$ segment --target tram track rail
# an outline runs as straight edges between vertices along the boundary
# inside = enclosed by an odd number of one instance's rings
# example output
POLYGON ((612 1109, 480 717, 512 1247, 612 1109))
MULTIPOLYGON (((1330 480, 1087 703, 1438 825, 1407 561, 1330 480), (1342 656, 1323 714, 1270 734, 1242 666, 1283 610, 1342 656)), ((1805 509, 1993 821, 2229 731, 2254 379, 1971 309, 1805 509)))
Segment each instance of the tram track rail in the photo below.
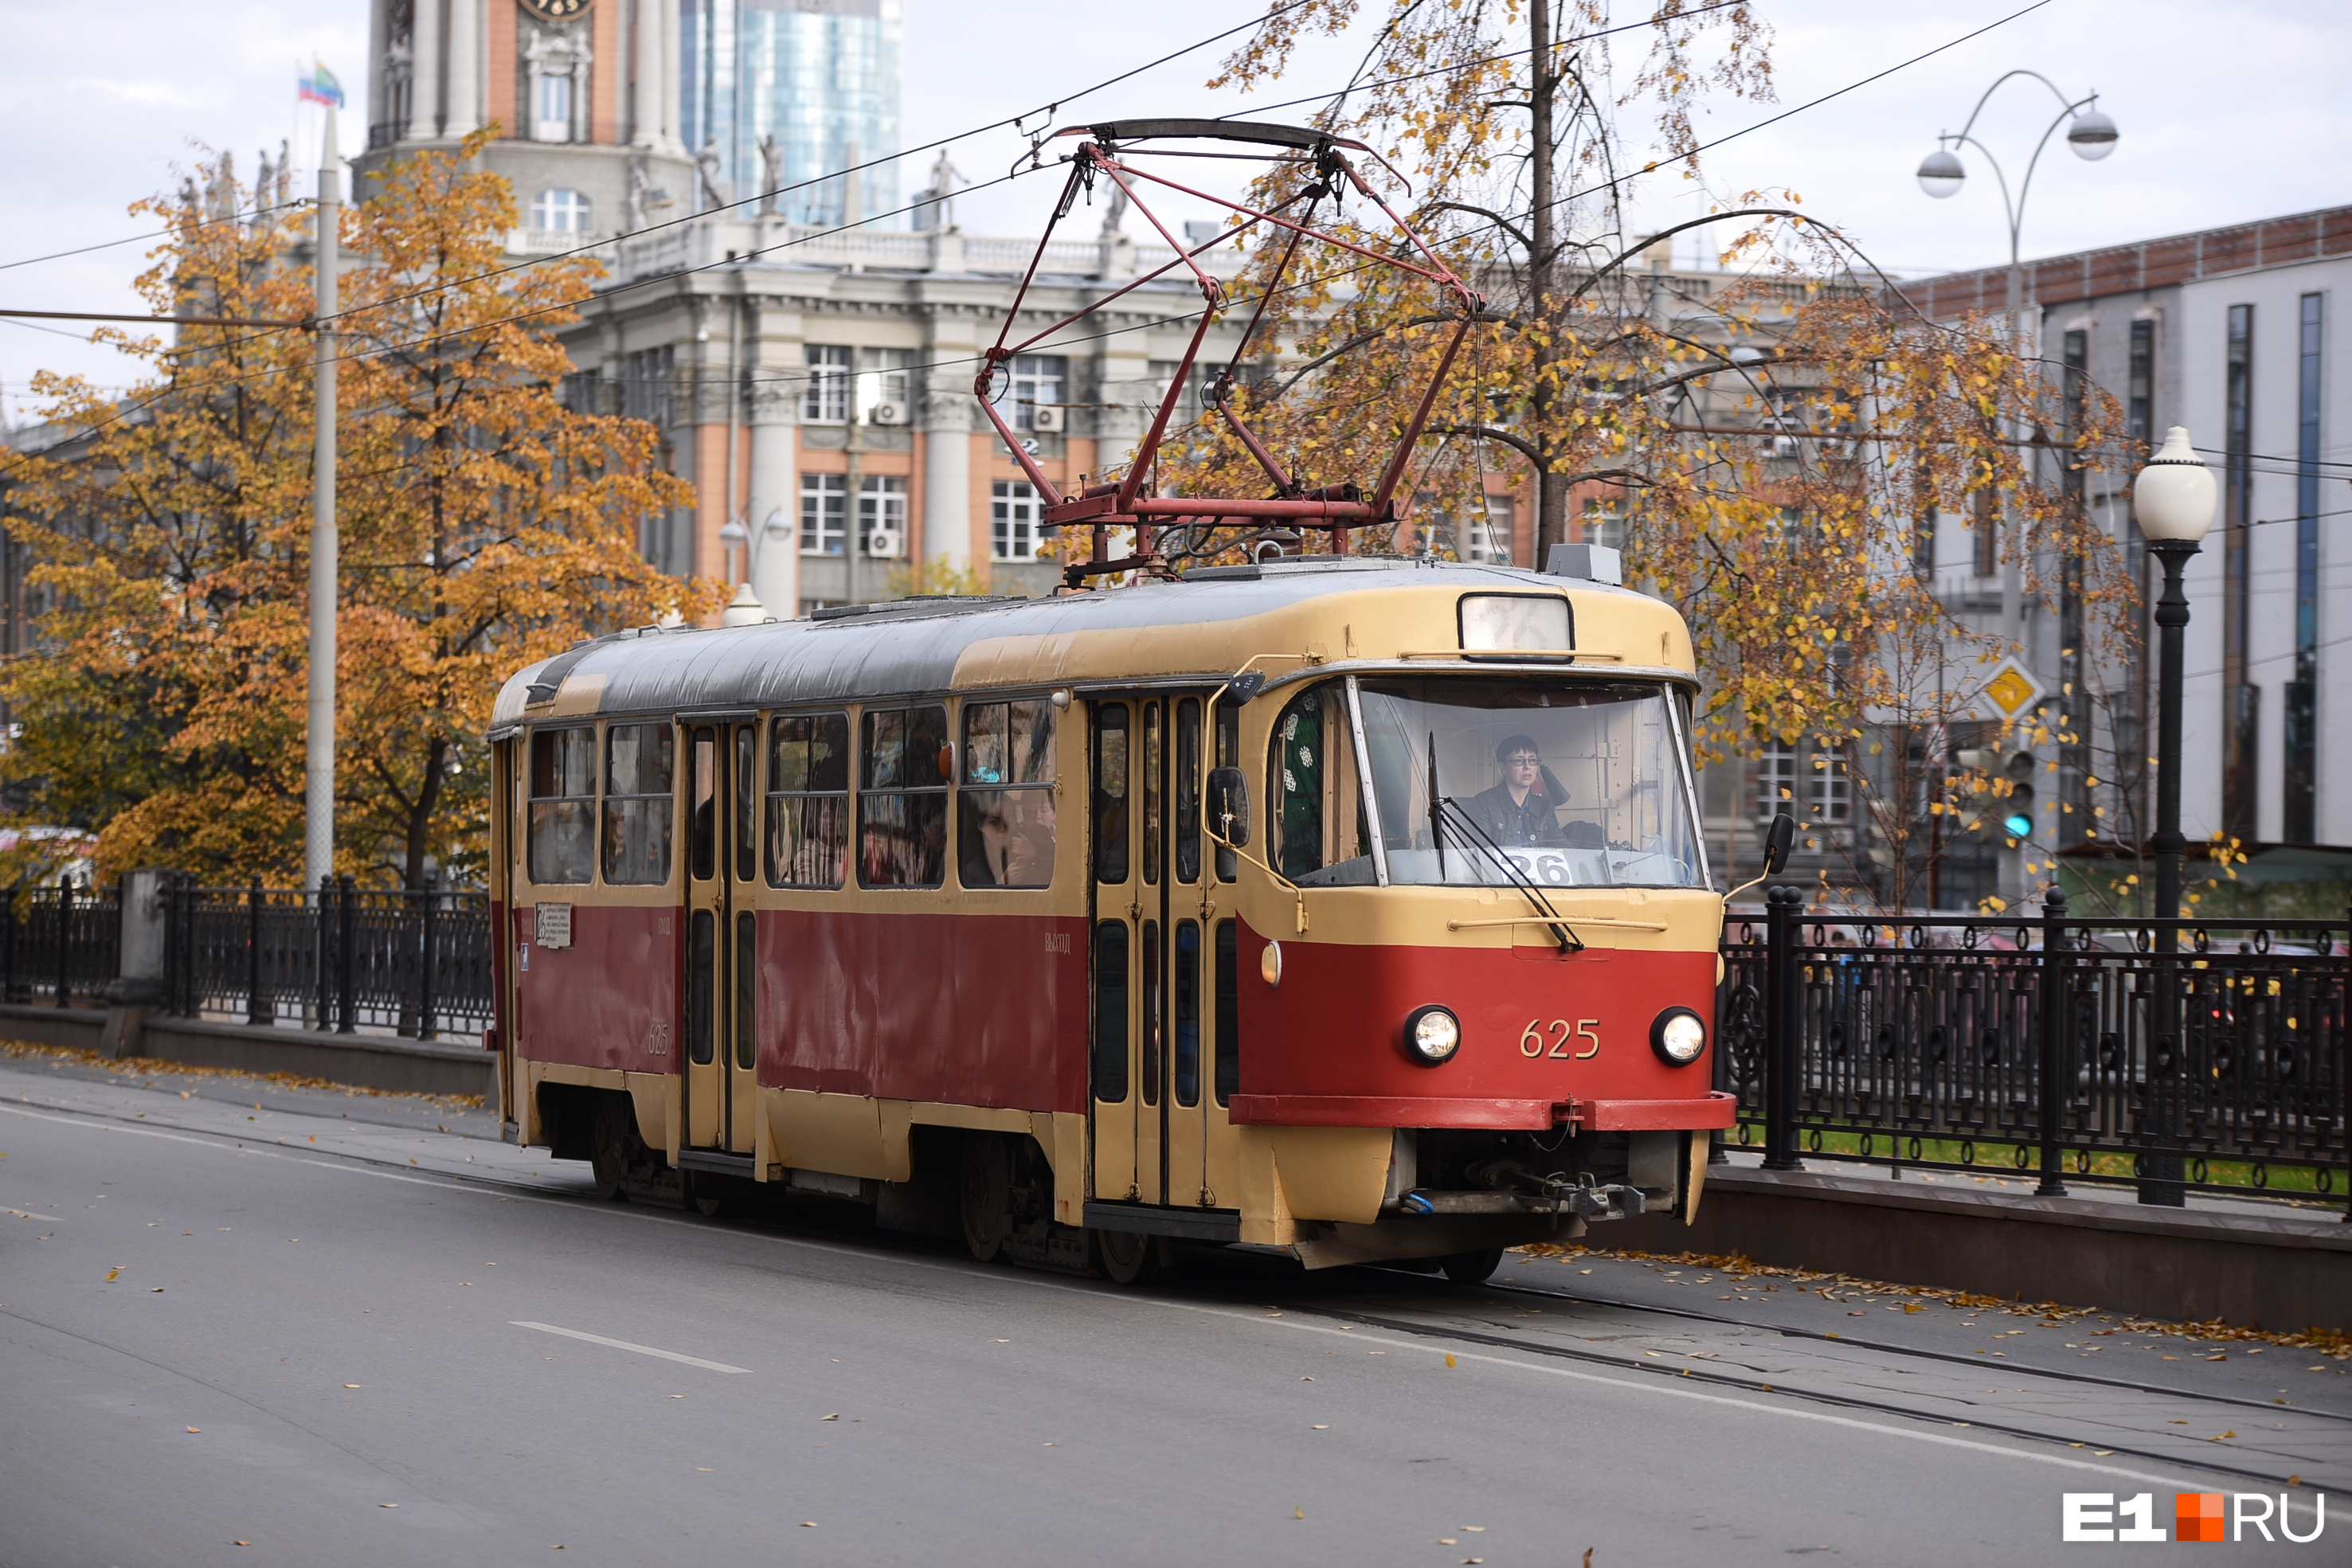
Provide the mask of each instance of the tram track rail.
MULTIPOLYGON (((1487 1283, 1475 1289, 1593 1306, 1657 1314, 1747 1329, 1985 1370, 1987 1363, 1979 1357, 1852 1337, 1846 1333, 1757 1322, 1726 1314, 1548 1291, 1536 1287, 1487 1283)), ((2228 1395, 2200 1394, 2171 1386, 2062 1369, 2046 1369, 2004 1361, 1999 1370, 2080 1384, 2236 1406, 2274 1415, 2283 1410, 2352 1424, 2352 1414, 2301 1405, 2283 1405, 2228 1395)))
MULTIPOLYGON (((2257 1470, 2179 1453, 2131 1446, 2128 1440, 2075 1438, 2048 1430, 1981 1418, 1958 1422, 1948 1415, 1898 1403, 1808 1386, 1779 1383, 1710 1368, 1675 1367, 1580 1347, 1544 1343, 1452 1325, 1376 1315, 1353 1309, 1286 1302, 1279 1309, 1426 1339, 1450 1341, 1606 1367, 1753 1394, 1773 1395, 1931 1425, 1999 1434, 2035 1443, 2089 1449, 2104 1457, 2120 1455, 2153 1463, 2256 1481, 2267 1487, 2286 1484, 2288 1477, 2280 1470, 2257 1470)), ((2180 1397, 2199 1399, 2206 1396, 2180 1394, 2180 1397)))

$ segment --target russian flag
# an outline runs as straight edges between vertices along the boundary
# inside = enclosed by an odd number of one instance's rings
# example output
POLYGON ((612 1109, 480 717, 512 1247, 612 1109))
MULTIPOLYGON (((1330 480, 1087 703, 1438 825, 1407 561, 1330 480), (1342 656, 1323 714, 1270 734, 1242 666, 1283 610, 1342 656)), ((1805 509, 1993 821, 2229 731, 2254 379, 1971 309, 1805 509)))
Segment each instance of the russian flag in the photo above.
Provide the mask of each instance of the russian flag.
POLYGON ((336 78, 323 64, 314 61, 313 71, 299 78, 298 102, 316 102, 338 108, 344 106, 344 94, 336 78))

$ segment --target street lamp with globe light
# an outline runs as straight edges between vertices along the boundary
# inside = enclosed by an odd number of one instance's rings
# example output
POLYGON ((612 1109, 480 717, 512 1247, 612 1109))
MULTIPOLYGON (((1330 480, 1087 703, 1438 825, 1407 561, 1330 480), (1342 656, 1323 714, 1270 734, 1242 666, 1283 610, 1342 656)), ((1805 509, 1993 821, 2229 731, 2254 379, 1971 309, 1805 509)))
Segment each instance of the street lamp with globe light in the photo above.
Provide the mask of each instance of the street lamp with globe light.
MULTIPOLYGON (((2179 829, 2183 632, 2190 616, 2181 578, 2187 560, 2197 553, 2212 520, 2219 486, 2212 471, 2197 457, 2185 427, 2173 426, 2163 445, 2134 480, 2131 508, 2148 547, 2164 566, 2165 582, 2153 616, 2159 632, 2159 712, 2156 853, 2156 915, 2168 919, 2179 915, 2181 855, 2186 844, 2179 829)), ((2159 943, 2177 939, 2177 933, 2159 933, 2159 943)))
POLYGON ((2158 731, 2155 852, 2156 980, 2147 1061, 2148 1111, 2147 1129, 2158 1142, 2140 1157, 2139 1202, 2178 1207, 2185 1204, 2182 1155, 2162 1145, 2179 1134, 2183 1108, 2185 1033, 2177 965, 2181 868, 2185 840, 2179 829, 2183 633, 2190 617, 2181 575, 2212 522, 2218 490, 2215 476, 2197 456, 2185 427, 2173 426, 2161 447, 2133 482, 2132 510, 2149 549, 2164 565, 2165 582, 2153 616, 2159 632, 2158 731))
MULTIPOLYGON (((1980 98, 1960 132, 1940 134, 1937 148, 1924 158, 1916 173, 1921 188, 1930 198, 1946 199, 1958 193, 1966 182, 1968 170, 1953 148, 1964 142, 1980 152, 1994 172, 2004 204, 2010 244, 2006 301, 2011 343, 2022 345, 2021 236, 2024 204, 2039 160, 2059 126, 2066 125, 2066 142, 2078 157, 2095 162, 2113 152, 2120 133, 2112 119, 2097 109, 2097 93, 2072 99, 2045 77, 2030 70, 2011 70, 1996 80, 1980 98), (2003 169, 1990 149, 1971 133, 1988 101, 2010 78, 2030 77, 2050 89, 2062 107, 2039 140, 2013 197, 2003 169)), ((2022 572, 2013 558, 2004 570, 2002 606, 2007 632, 2014 640, 2022 643, 2022 572)))

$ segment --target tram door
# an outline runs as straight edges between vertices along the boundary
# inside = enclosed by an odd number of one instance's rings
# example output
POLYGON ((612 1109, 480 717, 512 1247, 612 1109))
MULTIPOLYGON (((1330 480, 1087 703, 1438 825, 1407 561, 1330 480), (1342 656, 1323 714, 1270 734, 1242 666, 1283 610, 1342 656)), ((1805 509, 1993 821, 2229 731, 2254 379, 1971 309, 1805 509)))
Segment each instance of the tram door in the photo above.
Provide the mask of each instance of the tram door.
POLYGON ((1093 1007, 1091 1056, 1096 1198, 1198 1207, 1207 1188, 1202 1020, 1211 975, 1203 960, 1198 794, 1202 783, 1201 698, 1152 696, 1096 703, 1090 750, 1095 912, 1091 946, 1093 1007))
POLYGON ((685 1043, 686 1140, 688 1146, 751 1154, 757 1112, 755 1028, 756 944, 751 885, 756 877, 756 725, 747 722, 690 725, 686 737, 688 815, 685 911, 685 988, 681 1037, 685 1043))

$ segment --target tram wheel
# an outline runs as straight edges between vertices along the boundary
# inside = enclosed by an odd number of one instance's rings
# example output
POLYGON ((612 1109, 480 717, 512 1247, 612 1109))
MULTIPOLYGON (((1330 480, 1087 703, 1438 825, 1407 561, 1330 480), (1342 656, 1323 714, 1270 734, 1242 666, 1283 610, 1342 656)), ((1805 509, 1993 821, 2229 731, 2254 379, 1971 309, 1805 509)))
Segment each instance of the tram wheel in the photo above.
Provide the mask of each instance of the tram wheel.
POLYGON ((996 1260, 1011 1229, 1009 1158, 1003 1138, 996 1134, 973 1132, 964 1137, 958 1190, 964 1235, 972 1256, 983 1264, 996 1260))
POLYGON ((1165 1243, 1159 1238, 1124 1231, 1096 1231, 1097 1248, 1106 1274, 1121 1286, 1137 1287, 1148 1284, 1158 1275, 1164 1262, 1165 1243))
POLYGON ((601 1106, 590 1123, 590 1153, 592 1170, 598 1197, 608 1202, 624 1200, 627 1155, 627 1125, 610 1106, 601 1106))
POLYGON ((1455 1283, 1467 1284, 1482 1283, 1490 1278, 1500 1265, 1504 1249, 1495 1248, 1454 1254, 1440 1260, 1440 1266, 1448 1279, 1455 1283))
POLYGON ((697 1178, 695 1173, 688 1172, 688 1195, 695 1209, 704 1217, 718 1217, 727 1207, 727 1200, 723 1195, 709 1189, 710 1185, 697 1178))

